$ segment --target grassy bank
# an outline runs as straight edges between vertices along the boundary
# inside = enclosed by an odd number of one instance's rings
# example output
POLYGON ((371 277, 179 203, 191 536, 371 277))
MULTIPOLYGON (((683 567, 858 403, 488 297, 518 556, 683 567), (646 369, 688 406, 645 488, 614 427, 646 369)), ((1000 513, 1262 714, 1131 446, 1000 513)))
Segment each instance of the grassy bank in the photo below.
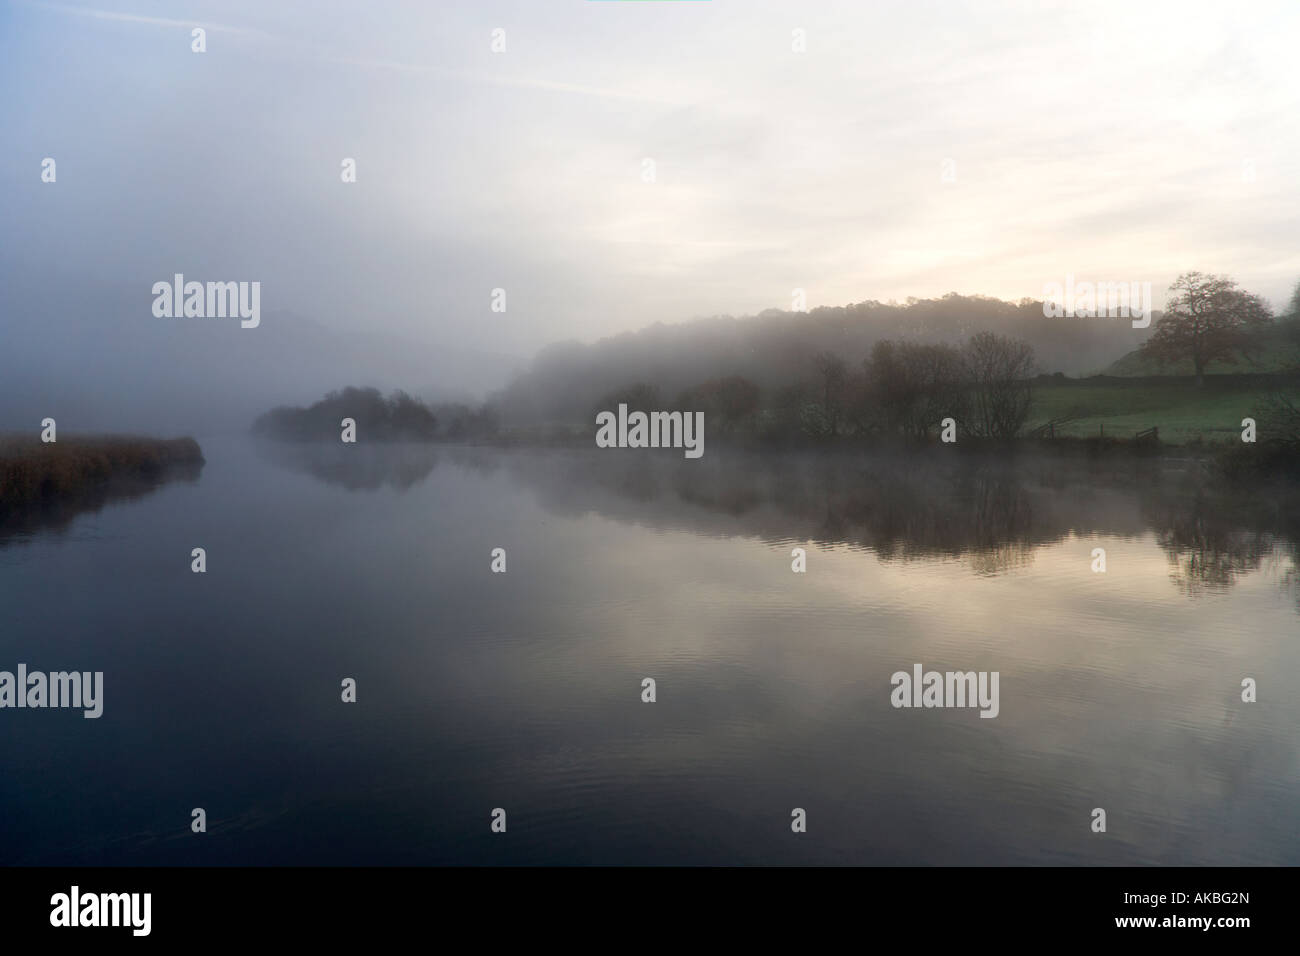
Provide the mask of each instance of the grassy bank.
MULTIPOLYGON (((1095 437, 1103 432, 1107 438, 1130 438, 1147 429, 1158 427, 1160 441, 1167 444, 1221 443, 1240 440, 1242 418, 1256 416, 1263 398, 1287 379, 1270 376, 1225 375, 1207 377, 1203 386, 1198 388, 1193 377, 1064 379, 1035 385, 1028 429, 1063 418, 1069 421, 1054 426, 1056 436, 1081 438, 1095 437)), ((1300 388, 1300 381, 1290 379, 1291 390, 1300 388)))
POLYGON ((94 499, 116 489, 137 489, 160 480, 172 469, 199 466, 204 462, 199 445, 191 438, 165 440, 128 436, 66 437, 52 443, 42 443, 38 437, 0 436, 0 518, 22 512, 94 499))
MULTIPOLYGON (((1233 350, 1230 360, 1211 360, 1204 369, 1207 375, 1236 375, 1256 373, 1292 373, 1300 367, 1300 321, 1294 318, 1273 324, 1250 335, 1244 346, 1233 350)), ((1190 357, 1174 362, 1161 362, 1139 350, 1134 350, 1111 364, 1103 373, 1109 376, 1134 377, 1167 376, 1192 376, 1195 368, 1190 357)))
MULTIPOLYGON (((1030 413, 1022 435, 1049 422, 1055 422, 1054 437, 1122 445, 1155 426, 1162 445, 1240 444, 1242 418, 1252 417, 1258 420, 1261 442, 1268 437, 1262 402, 1277 389, 1300 394, 1300 378, 1277 375, 1223 375, 1207 377, 1203 386, 1197 387, 1194 377, 1125 378, 1098 376, 1082 379, 1041 379, 1034 382, 1030 413)), ((591 445, 594 425, 574 423, 504 429, 488 443, 511 445, 591 445)), ((787 443, 815 446, 828 443, 826 439, 797 434, 783 437, 787 443)), ((730 437, 745 444, 756 437, 743 430, 730 437)), ((848 434, 841 441, 846 444, 861 443, 859 438, 848 434)), ((707 438, 717 442, 727 439, 710 431, 707 438)))

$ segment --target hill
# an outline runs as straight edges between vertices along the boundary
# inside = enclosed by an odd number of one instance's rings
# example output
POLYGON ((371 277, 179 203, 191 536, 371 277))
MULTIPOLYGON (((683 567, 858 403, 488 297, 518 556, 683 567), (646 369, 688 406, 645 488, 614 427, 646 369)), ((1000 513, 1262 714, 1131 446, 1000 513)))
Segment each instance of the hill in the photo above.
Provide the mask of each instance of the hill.
POLYGON ((1080 374, 1101 369, 1145 341, 1151 329, 1134 329, 1127 318, 1045 318, 1041 301, 1026 299, 1014 303, 994 298, 951 293, 939 299, 910 299, 904 304, 869 301, 840 307, 818 308, 806 313, 771 310, 745 318, 723 316, 670 325, 660 324, 587 344, 561 343, 544 349, 529 367, 494 399, 505 421, 514 424, 586 420, 594 403, 604 396, 637 383, 648 383, 669 398, 706 381, 739 375, 766 391, 814 380, 814 355, 828 351, 857 368, 878 340, 958 344, 977 331, 990 331, 1024 340, 1032 346, 1040 371, 1080 374))

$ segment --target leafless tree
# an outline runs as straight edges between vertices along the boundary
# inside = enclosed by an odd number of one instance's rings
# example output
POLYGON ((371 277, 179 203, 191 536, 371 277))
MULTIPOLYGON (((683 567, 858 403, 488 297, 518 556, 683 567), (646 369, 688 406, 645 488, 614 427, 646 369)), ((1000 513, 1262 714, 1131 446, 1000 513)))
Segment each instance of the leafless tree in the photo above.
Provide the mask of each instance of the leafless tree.
POLYGON ((1015 437, 1023 427, 1028 417, 1032 396, 1031 378, 1035 366, 1033 348, 1023 341, 985 331, 972 336, 962 351, 971 395, 968 428, 979 437, 1003 439, 1015 437))
POLYGON ((1242 291, 1234 281, 1226 277, 1192 271, 1179 276, 1170 287, 1171 297, 1153 335, 1141 346, 1145 353, 1160 362, 1167 363, 1190 358, 1194 366, 1198 386, 1203 384, 1205 365, 1214 360, 1236 363, 1238 349, 1246 343, 1249 332, 1272 320, 1272 311, 1260 296, 1242 291))
POLYGON ((814 355, 813 362, 820 380, 822 415, 829 434, 832 438, 838 433, 845 409, 846 391, 849 379, 849 372, 847 364, 841 357, 833 353, 824 351, 814 355))

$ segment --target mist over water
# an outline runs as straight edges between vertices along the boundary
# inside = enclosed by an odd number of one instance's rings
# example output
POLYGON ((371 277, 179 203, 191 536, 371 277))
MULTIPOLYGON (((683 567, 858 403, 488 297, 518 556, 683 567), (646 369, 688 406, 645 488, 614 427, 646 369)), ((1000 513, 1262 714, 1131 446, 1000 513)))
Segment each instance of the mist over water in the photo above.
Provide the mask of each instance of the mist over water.
POLYGON ((1300 851, 1291 811, 1300 792, 1294 696, 1300 597, 1294 512, 1260 500, 1217 498, 1180 464, 807 455, 763 460, 719 445, 697 462, 674 452, 280 445, 220 437, 203 441, 202 474, 0 540, 0 668, 103 670, 104 716, 88 721, 75 711, 8 710, 0 787, 2 860, 22 864, 381 863, 1296 864, 1300 851), (988 721, 972 709, 893 709, 889 675, 919 662, 928 669, 1000 672, 1000 715, 988 721), (496 840, 487 827, 494 806, 508 810, 510 839, 496 840), (1259 681, 1260 704, 1239 706, 1241 678, 1259 681), (187 811, 205 807, 209 833, 192 839, 187 811), (808 832, 795 838, 788 825, 792 807, 808 810, 808 832), (1104 839, 1087 827, 1094 806, 1109 814, 1104 839), (339 704, 342 678, 357 680, 357 704, 339 704), (191 548, 207 549, 207 574, 190 573, 191 548), (489 572, 491 548, 507 550, 507 574, 489 572), (809 573, 791 573, 793 547, 806 548, 809 573), (657 703, 640 702, 642 678, 657 680, 657 703), (1107 573, 1089 570, 1095 547, 1107 550, 1107 573))

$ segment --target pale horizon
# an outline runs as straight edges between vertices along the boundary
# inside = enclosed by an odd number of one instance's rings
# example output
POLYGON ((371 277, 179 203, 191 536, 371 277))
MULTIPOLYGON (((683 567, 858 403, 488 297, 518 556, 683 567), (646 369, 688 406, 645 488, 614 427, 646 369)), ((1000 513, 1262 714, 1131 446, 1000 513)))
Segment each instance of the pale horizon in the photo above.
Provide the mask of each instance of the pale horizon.
POLYGON ((1021 300, 1066 277, 1152 283, 1158 309, 1171 280, 1189 269, 1228 274, 1281 309, 1300 275, 1294 224, 1300 220, 1300 84, 1287 58, 1300 13, 1289 3, 1203 4, 999 4, 977 14, 960 4, 867 11, 854 4, 747 4, 740 20, 731 4, 483 4, 468 10, 394 4, 391 17, 346 17, 341 6, 175 3, 56 4, 31 1, 12 4, 1 46, 8 69, 6 178, 19 183, 11 216, 28 240, 10 262, 84 269, 88 278, 148 285, 177 271, 264 281, 267 311, 282 308, 346 330, 363 318, 373 332, 510 354, 518 362, 553 340, 592 340, 655 323, 789 308, 792 289, 805 289, 808 308, 959 293, 1021 300), (36 175, 43 156, 60 161, 56 206, 36 175), (337 172, 343 157, 357 160, 357 183, 344 188, 337 172), (190 53, 190 26, 209 29, 205 56, 190 53), (491 313, 489 294, 507 288, 509 311, 491 313), (505 29, 505 52, 491 52, 493 29, 505 29), (806 53, 792 52, 794 29, 805 30, 806 53), (656 182, 642 182, 643 160, 654 160, 656 182))

